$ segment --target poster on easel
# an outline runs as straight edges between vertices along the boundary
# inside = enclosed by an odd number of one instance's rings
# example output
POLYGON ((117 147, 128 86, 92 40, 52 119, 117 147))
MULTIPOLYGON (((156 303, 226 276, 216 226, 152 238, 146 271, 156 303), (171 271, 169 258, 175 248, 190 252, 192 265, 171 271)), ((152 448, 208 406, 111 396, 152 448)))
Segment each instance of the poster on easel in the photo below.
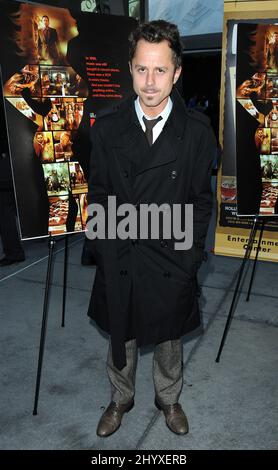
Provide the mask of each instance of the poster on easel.
POLYGON ((236 167, 237 189, 237 215, 248 216, 253 215, 277 217, 278 213, 278 27, 274 24, 247 24, 238 24, 237 33, 236 100, 236 167))
POLYGON ((15 194, 18 212, 21 238, 26 239, 70 233, 85 230, 87 215, 87 185, 90 151, 90 128, 94 123, 96 115, 102 108, 113 107, 132 92, 132 84, 128 67, 128 36, 137 24, 135 20, 125 17, 96 14, 38 4, 1 0, 0 31, 0 60, 2 84, 15 194))
MULTIPOLYGON (((262 240, 258 255, 258 260, 278 261, 278 234, 276 165, 277 161, 275 145, 275 113, 271 113, 272 107, 276 106, 274 94, 276 89, 266 92, 267 86, 271 86, 270 76, 274 77, 276 73, 270 60, 273 56, 271 43, 274 39, 271 25, 275 26, 278 6, 278 1, 225 2, 222 53, 222 75, 220 99, 220 125, 219 140, 223 150, 221 167, 218 173, 217 190, 218 210, 214 252, 219 255, 243 257, 248 243, 251 228, 256 215, 265 216, 265 226, 262 240), (269 114, 274 117, 270 123, 269 114)), ((254 241, 251 258, 255 257, 259 241, 259 232, 254 241)))

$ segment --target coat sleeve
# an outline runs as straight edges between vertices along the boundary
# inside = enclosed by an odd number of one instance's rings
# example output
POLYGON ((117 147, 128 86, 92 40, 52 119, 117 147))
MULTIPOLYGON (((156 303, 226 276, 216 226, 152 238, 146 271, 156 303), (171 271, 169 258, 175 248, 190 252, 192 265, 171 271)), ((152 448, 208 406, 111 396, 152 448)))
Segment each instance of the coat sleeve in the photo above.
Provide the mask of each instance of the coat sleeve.
POLYGON ((216 140, 212 128, 208 125, 202 125, 201 133, 194 167, 189 198, 191 204, 193 204, 193 244, 195 248, 197 267, 199 268, 203 260, 205 243, 207 233, 212 210, 211 172, 212 166, 216 153, 216 140))
POLYGON ((108 195, 112 194, 110 188, 108 166, 108 158, 103 139, 101 135, 101 123, 96 122, 91 130, 91 149, 88 188, 88 206, 89 208, 88 213, 89 215, 87 223, 87 237, 89 240, 90 248, 93 252, 96 248, 99 252, 103 244, 103 240, 97 238, 93 239, 90 235, 90 221, 93 217, 92 212, 93 212, 94 204, 99 204, 104 208, 105 218, 105 233, 107 230, 107 221, 108 199, 108 195))

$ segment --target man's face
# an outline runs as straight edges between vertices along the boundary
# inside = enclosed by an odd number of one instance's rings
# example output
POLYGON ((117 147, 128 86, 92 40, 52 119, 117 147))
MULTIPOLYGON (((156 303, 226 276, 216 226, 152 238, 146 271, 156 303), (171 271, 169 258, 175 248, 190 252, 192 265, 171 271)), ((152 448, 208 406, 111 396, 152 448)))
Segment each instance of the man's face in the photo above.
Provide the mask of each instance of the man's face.
POLYGON ((263 137, 264 133, 263 129, 258 129, 257 132, 258 137, 261 137, 259 138, 263 137))
POLYGON ((39 144, 43 143, 44 138, 43 135, 44 134, 37 134, 36 138, 38 143, 41 143, 39 144))
POLYGON ((172 51, 167 41, 165 40, 159 43, 150 43, 142 39, 138 42, 135 54, 130 65, 130 71, 132 75, 134 90, 139 97, 140 103, 143 111, 150 117, 154 117, 161 113, 167 103, 168 97, 172 90, 173 85, 179 78, 181 71, 181 67, 175 70, 175 68, 172 57, 172 51))
POLYGON ((45 28, 48 28, 49 26, 49 19, 47 17, 43 17, 42 21, 45 28))
POLYGON ((62 146, 64 146, 68 145, 69 141, 69 136, 66 134, 62 134, 60 138, 60 143, 61 141, 62 146))

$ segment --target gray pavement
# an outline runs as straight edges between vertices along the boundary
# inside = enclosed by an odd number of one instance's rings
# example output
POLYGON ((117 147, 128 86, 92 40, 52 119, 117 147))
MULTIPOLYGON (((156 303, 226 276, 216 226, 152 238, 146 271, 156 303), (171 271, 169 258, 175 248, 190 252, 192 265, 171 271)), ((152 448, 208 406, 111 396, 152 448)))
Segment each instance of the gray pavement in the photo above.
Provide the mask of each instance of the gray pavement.
MULTIPOLYGON (((106 439, 97 437, 95 431, 99 418, 110 399, 110 390, 105 368, 108 339, 91 324, 86 314, 95 271, 94 267, 81 267, 80 262, 83 236, 75 235, 70 238, 70 254, 65 328, 61 328, 63 261, 63 241, 57 243, 49 309, 49 315, 38 412, 37 416, 32 415, 48 252, 47 242, 43 240, 24 242, 27 256, 26 262, 0 269, 0 368, 1 372, 0 429, 0 449, 143 449, 147 450, 190 449, 278 449, 278 292, 277 287, 278 267, 275 263, 259 262, 251 298, 247 304, 244 294, 249 286, 247 275, 219 364, 215 360, 235 286, 236 275, 241 263, 239 259, 211 255, 200 271, 199 277, 202 288, 201 304, 204 328, 184 339, 184 384, 181 400, 189 419, 190 433, 185 436, 176 436, 166 427, 163 416, 153 405, 152 360, 151 347, 140 351, 137 372, 135 406, 131 412, 124 416, 122 425, 117 433, 106 439)), ((214 217, 211 223, 207 244, 208 249, 213 247, 214 217)))

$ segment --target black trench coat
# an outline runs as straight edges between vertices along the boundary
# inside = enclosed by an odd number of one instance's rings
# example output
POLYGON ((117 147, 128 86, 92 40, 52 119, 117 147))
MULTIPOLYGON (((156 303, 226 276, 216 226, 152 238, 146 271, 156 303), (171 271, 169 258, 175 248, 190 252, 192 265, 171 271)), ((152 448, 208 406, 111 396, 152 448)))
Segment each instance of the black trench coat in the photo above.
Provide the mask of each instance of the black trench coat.
POLYGON ((174 237, 168 240, 161 237, 155 240, 146 239, 108 240, 95 239, 90 241, 92 253, 97 261, 97 268, 88 315, 95 320, 100 328, 111 335, 113 357, 115 365, 120 369, 125 366, 125 353, 124 342, 135 337, 139 346, 178 338, 199 326, 200 320, 196 292, 196 272, 202 261, 204 245, 211 213, 212 201, 210 178, 212 162, 216 151, 214 135, 207 116, 187 109, 177 91, 173 90, 171 97, 173 101, 173 109, 161 133, 150 148, 136 115, 133 97, 122 103, 117 110, 98 118, 91 131, 92 149, 90 165, 89 194, 89 204, 98 203, 107 208, 107 195, 117 195, 117 204, 130 203, 139 208, 140 203, 155 203, 159 206, 164 204, 189 203, 193 204, 194 218, 194 246, 188 251, 178 251, 174 249, 174 237))

